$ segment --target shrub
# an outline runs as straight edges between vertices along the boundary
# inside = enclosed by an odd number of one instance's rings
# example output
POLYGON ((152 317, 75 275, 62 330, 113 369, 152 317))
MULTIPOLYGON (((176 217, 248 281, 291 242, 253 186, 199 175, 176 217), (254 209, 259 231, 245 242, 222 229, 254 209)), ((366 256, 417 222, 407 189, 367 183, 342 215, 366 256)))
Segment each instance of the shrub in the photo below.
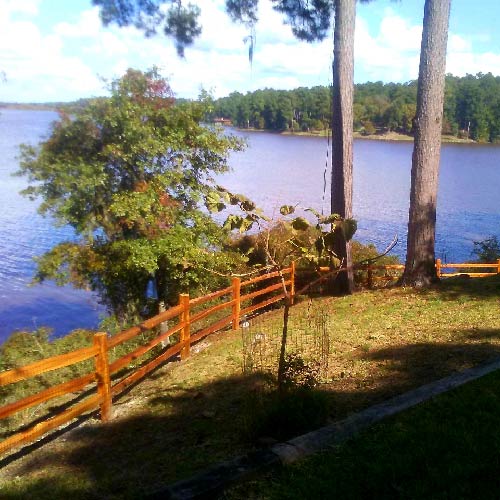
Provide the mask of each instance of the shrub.
POLYGON ((363 122, 363 130, 362 134, 366 136, 375 134, 376 133, 376 129, 374 125, 371 121, 367 120, 368 121, 363 122))
POLYGON ((500 258, 500 242, 497 237, 493 235, 481 241, 474 241, 473 244, 474 246, 472 254, 477 256, 479 262, 490 263, 494 262, 500 258))
POLYGON ((285 356, 283 375, 283 388, 286 390, 293 390, 301 388, 307 389, 311 389, 318 385, 318 379, 320 367, 318 361, 311 362, 307 362, 298 354, 294 353, 290 353, 285 356))

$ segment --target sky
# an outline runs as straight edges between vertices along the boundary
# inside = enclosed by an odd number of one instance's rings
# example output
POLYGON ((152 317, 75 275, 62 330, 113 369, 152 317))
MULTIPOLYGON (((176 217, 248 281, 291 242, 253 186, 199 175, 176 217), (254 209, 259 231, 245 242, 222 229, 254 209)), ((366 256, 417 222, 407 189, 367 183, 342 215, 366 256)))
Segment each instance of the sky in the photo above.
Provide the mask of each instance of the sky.
MULTIPOLYGON (((269 0, 260 0, 259 22, 256 28, 256 45, 252 67, 248 60, 248 47, 243 40, 249 34, 245 27, 232 24, 224 12, 224 0, 190 0, 201 7, 203 32, 194 45, 186 50, 184 60, 178 57, 171 40, 162 35, 146 39, 136 28, 102 27, 98 9, 91 4, 91 0, 0 0, 0 102, 34 102, 65 101, 106 94, 106 81, 120 76, 130 67, 146 70, 155 64, 169 80, 175 94, 180 97, 195 98, 202 88, 212 92, 215 97, 222 97, 233 91, 245 92, 263 88, 290 89, 302 86, 328 85, 331 81, 331 70, 333 43, 331 37, 319 43, 310 44, 296 40, 280 14, 273 11, 269 0)), ((355 45, 355 81, 360 84, 367 81, 404 82, 417 78, 424 0, 375 0, 368 4, 359 4, 357 8, 355 45)), ((448 45, 447 72, 459 76, 481 72, 500 75, 500 0, 452 0, 448 45)))

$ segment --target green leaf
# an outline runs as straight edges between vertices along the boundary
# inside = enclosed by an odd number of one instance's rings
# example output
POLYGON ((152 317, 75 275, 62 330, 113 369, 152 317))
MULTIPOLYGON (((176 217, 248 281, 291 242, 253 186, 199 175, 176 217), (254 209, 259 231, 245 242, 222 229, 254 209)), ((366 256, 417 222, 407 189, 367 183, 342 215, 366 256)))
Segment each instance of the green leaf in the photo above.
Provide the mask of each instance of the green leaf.
POLYGON ((321 236, 317 238, 314 244, 316 249, 320 255, 321 255, 325 248, 325 244, 323 236, 321 236))
POLYGON ((212 213, 215 213, 223 211, 226 207, 225 203, 219 202, 217 203, 206 204, 207 209, 212 213))
POLYGON ((339 223, 339 225, 343 233, 344 237, 346 241, 350 241, 354 235, 357 229, 357 221, 354 219, 345 219, 345 220, 339 223))
POLYGON ((338 236, 337 237, 337 233, 334 229, 334 231, 330 231, 323 234, 322 238, 324 243, 324 247, 330 251, 333 251, 334 249, 335 242, 338 236))
POLYGON ((292 214, 295 212, 295 207, 292 205, 284 205, 280 207, 280 214, 284 216, 292 214))
POLYGON ((322 217, 319 218, 319 223, 322 224, 333 224, 340 220, 341 220, 341 216, 337 214, 330 214, 330 215, 322 217))
POLYGON ((302 217, 296 217, 291 223, 293 229, 301 231, 307 230, 310 226, 309 222, 304 218, 302 217))
POLYGON ((319 219, 322 217, 321 214, 314 209, 312 208, 306 208, 305 211, 308 211, 312 213, 319 219))
POLYGON ((247 211, 253 211, 256 207, 255 203, 249 200, 244 200, 240 205, 242 210, 247 211))
POLYGON ((229 215, 224 223, 224 227, 226 227, 230 229, 231 230, 239 229, 243 226, 244 220, 244 218, 238 215, 229 215))

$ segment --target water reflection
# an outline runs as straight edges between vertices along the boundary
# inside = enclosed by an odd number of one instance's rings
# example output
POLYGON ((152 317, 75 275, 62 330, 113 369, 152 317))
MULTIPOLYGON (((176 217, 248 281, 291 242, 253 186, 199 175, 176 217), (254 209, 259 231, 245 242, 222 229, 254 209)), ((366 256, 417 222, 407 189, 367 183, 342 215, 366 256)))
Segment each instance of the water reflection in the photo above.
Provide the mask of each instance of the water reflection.
MULTIPOLYGON (((470 259, 474 241, 500 232, 500 215, 498 211, 498 189, 500 185, 499 146, 445 144, 442 149, 438 203, 436 250, 438 257, 452 261, 465 261, 470 259)), ((222 181, 228 188, 246 193, 271 214, 283 203, 297 203, 317 209, 329 211, 329 197, 322 205, 323 189, 323 177, 327 147, 327 138, 283 136, 276 134, 235 132, 246 137, 250 146, 246 152, 234 154, 232 164, 235 171, 222 181)), ((409 200, 412 144, 405 142, 392 142, 357 140, 354 146, 354 213, 359 225, 357 238, 366 243, 373 243, 380 249, 385 248, 395 235, 399 234, 399 243, 393 252, 403 260, 406 249, 406 236, 409 200)))

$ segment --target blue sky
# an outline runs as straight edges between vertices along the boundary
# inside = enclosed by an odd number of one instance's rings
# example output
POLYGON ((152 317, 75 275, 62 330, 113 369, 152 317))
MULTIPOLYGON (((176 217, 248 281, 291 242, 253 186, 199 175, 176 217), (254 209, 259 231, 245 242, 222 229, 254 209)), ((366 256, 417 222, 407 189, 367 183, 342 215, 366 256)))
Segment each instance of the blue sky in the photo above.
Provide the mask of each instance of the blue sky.
MULTIPOLYGON (((326 85, 331 81, 332 40, 309 45, 295 40, 289 28, 283 24, 281 15, 273 11, 268 0, 260 0, 260 21, 257 27, 257 44, 252 69, 248 63, 246 46, 243 40, 247 34, 245 28, 231 24, 223 11, 224 0, 196 0, 202 10, 203 33, 192 48, 187 49, 184 61, 178 58, 171 41, 162 36, 146 39, 134 28, 102 27, 97 9, 92 7, 91 0, 0 0, 0 70, 6 74, 6 81, 0 81, 0 101, 23 102, 66 101, 105 93, 103 80, 119 76, 129 67, 145 69, 157 64, 170 79, 175 94, 182 97, 196 97, 202 87, 213 92, 217 98, 235 90, 244 92, 266 87, 290 89, 300 86, 326 85)), ((375 0, 369 4, 358 4, 355 49, 355 81, 360 82, 380 80, 404 82, 417 77, 424 0, 375 0)), ((500 75, 500 0, 452 0, 447 65, 447 71, 456 75, 481 72, 500 75)))

